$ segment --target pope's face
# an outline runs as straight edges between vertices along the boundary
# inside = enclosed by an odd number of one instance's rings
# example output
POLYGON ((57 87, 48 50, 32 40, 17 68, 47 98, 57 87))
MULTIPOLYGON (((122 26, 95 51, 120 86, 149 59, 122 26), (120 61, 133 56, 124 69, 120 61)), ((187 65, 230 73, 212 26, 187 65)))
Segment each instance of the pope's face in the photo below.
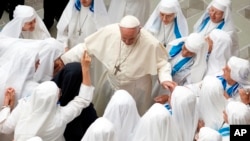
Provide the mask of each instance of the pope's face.
POLYGON ((209 14, 210 18, 213 23, 218 23, 222 21, 223 19, 224 12, 212 6, 209 8, 209 14))
POLYGON ((81 4, 85 7, 89 7, 91 5, 92 1, 93 0, 80 0, 81 4))
POLYGON ((135 44, 138 38, 138 35, 140 31, 140 27, 130 28, 128 28, 120 27, 121 39, 126 45, 131 45, 135 44))
POLYGON ((173 22, 175 17, 175 13, 160 13, 160 17, 163 23, 166 25, 173 22))
POLYGON ((36 22, 36 19, 31 20, 33 21, 27 22, 26 22, 22 28, 22 31, 30 31, 30 32, 34 31, 36 22))

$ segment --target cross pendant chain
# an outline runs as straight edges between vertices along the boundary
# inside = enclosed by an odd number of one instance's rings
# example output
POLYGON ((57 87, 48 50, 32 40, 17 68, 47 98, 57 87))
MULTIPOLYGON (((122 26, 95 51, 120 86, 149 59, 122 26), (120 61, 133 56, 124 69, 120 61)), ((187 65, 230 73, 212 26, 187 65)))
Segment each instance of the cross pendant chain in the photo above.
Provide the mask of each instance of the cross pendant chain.
POLYGON ((120 63, 117 67, 115 64, 115 71, 114 75, 116 75, 118 71, 121 72, 120 65, 120 63))
POLYGON ((80 37, 82 32, 81 30, 81 28, 78 32, 79 34, 80 37))

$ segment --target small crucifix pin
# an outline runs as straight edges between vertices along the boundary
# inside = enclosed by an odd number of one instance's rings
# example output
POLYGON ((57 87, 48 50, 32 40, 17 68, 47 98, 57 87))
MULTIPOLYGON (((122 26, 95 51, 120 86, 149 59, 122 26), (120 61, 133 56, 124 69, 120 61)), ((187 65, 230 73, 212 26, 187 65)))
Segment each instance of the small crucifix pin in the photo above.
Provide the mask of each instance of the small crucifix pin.
POLYGON ((114 68, 115 68, 115 71, 114 75, 116 75, 118 71, 120 72, 121 71, 120 66, 121 65, 116 66, 116 64, 114 68))

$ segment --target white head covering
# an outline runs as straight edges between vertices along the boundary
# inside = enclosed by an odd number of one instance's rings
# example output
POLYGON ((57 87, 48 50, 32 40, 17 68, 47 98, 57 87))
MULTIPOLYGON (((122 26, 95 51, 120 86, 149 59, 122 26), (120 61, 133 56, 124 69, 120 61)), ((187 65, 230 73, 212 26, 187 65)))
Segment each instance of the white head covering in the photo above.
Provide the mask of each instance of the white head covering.
POLYGON ((217 75, 223 68, 227 63, 228 59, 232 56, 232 40, 229 34, 226 32, 222 30, 216 29, 214 29, 209 35, 210 38, 213 42, 212 50, 209 56, 208 65, 206 75, 217 75), (221 61, 218 61, 219 60, 221 61))
POLYGON ((5 51, 0 60, 1 64, 0 69, 0 77, 1 75, 0 84, 0 104, 2 104, 3 100, 4 93, 6 88, 11 87, 15 89, 16 96, 16 100, 17 100, 27 95, 23 92, 25 88, 25 83, 28 81, 33 81, 33 77, 35 73, 35 65, 36 61, 38 61, 39 57, 38 52, 39 52, 38 48, 36 49, 32 47, 37 45, 38 42, 30 42, 30 40, 25 40, 21 42, 18 41, 22 39, 19 39, 13 38, 13 43, 8 45, 9 49, 5 51), (8 60, 4 59, 8 57, 8 60))
POLYGON ((231 70, 231 71, 230 75, 233 80, 237 82, 242 86, 247 85, 249 85, 250 83, 248 80, 248 77, 250 73, 250 64, 248 60, 244 59, 234 56, 231 56, 227 64, 231 70))
POLYGON ((206 76, 203 80, 202 82, 201 91, 199 99, 199 104, 200 118, 204 121, 205 125, 206 126, 216 130, 219 130, 224 120, 223 117, 223 111, 226 105, 226 101, 227 102, 224 96, 224 90, 220 80, 213 76, 206 76))
POLYGON ((209 17, 209 11, 208 13, 210 7, 213 6, 218 9, 224 12, 224 21, 225 23, 223 29, 224 30, 226 31, 234 29, 233 18, 232 20, 231 9, 231 0, 215 0, 211 1, 211 2, 206 9, 206 10, 200 18, 194 25, 194 32, 196 32, 199 28, 199 27, 203 21, 204 20, 208 17, 209 17))
POLYGON ((112 97, 109 102, 104 112, 103 117, 104 117, 111 121, 114 125, 119 138, 117 139, 120 141, 126 141, 130 140, 130 138, 135 127, 140 118, 139 114, 137 110, 136 103, 132 96, 126 91, 124 90, 117 90, 112 97))
POLYGON ((103 117, 99 117, 101 118, 96 119, 89 127, 81 140, 82 141, 118 141, 117 138, 116 131, 113 124, 110 121, 103 117))
POLYGON ((35 10, 31 7, 26 5, 17 5, 14 11, 14 15, 12 20, 4 26, 1 32, 6 35, 11 37, 18 38, 21 36, 21 32, 25 39, 43 39, 51 37, 50 34, 42 20, 37 14, 35 10), (36 22, 34 31, 30 32, 31 31, 22 31, 22 28, 26 22, 29 22, 33 20, 34 19, 36 19, 36 22))
POLYGON ((196 97, 194 93, 188 88, 183 86, 176 86, 171 96, 172 116, 178 127, 179 132, 180 130, 181 139, 184 141, 191 141, 194 139, 195 133, 197 127, 198 121, 198 110, 196 104, 196 97))
POLYGON ((181 42, 185 42, 185 45, 187 49, 191 52, 195 53, 195 60, 193 66, 192 64, 190 82, 193 83, 195 83, 201 81, 203 78, 207 68, 207 60, 206 62, 208 50, 208 45, 205 41, 205 40, 204 36, 198 33, 192 33, 187 37, 185 37, 174 40, 168 44, 171 46, 176 45, 177 45, 181 42))
POLYGON ((156 103, 152 105, 144 115, 140 119, 135 131, 132 141, 154 141, 152 140, 159 141, 177 141, 178 137, 177 131, 175 127, 177 127, 176 126, 173 121, 172 117, 169 112, 162 104, 156 103))
POLYGON ((181 36, 184 37, 188 35, 188 26, 187 21, 181 10, 181 8, 179 4, 178 0, 161 0, 160 2, 155 9, 149 18, 147 22, 144 27, 145 28, 151 32, 153 33, 157 33, 161 32, 161 28, 160 28, 163 23, 162 22, 160 18, 160 12, 165 13, 169 13, 167 14, 174 13, 175 13, 177 19, 177 23, 181 36))
POLYGON ((36 136, 37 137, 33 137, 27 140, 28 141, 42 141, 42 139, 40 137, 36 136))
POLYGON ((140 22, 136 17, 131 15, 126 15, 128 16, 123 17, 120 22, 119 25, 120 27, 129 28, 134 28, 140 26, 140 22))
POLYGON ((241 102, 237 101, 230 101, 227 106, 226 108, 227 118, 228 116, 228 121, 230 125, 232 124, 245 125, 249 125, 250 123, 250 111, 249 107, 245 104, 241 102))
POLYGON ((198 137, 199 136, 197 141, 222 141, 222 136, 215 130, 211 128, 207 127, 202 127, 199 132, 199 133, 198 137))
MULTIPOLYGON (((54 125, 55 116, 57 112, 57 103, 59 96, 59 89, 55 83, 51 81, 47 81, 40 84, 35 88, 34 93, 30 96, 29 101, 23 105, 20 117, 17 123, 15 130, 15 137, 14 135, 15 140, 26 140, 30 138, 35 136, 39 136, 43 138, 45 131, 48 131, 51 126, 54 125)), ((61 133, 60 129, 59 131, 53 131, 53 135, 56 135, 61 133), (59 133, 54 133, 57 132, 59 133)), ((47 138, 49 138, 48 135, 47 138)))

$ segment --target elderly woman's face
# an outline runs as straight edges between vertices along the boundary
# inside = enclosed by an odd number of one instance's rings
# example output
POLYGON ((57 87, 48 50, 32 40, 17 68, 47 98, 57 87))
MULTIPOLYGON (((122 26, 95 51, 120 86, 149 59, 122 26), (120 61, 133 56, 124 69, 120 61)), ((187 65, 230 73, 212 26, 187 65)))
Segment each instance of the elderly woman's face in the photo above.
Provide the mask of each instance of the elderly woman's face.
POLYGON ((211 21, 214 23, 218 23, 222 21, 223 19, 224 12, 212 6, 209 8, 209 13, 211 21))
POLYGON ((183 57, 192 57, 196 54, 192 52, 187 49, 185 45, 183 45, 181 53, 183 57))
POLYGON ((246 90, 242 88, 240 88, 239 90, 238 88, 238 92, 241 100, 244 104, 250 104, 250 94, 246 94, 250 92, 247 91, 250 91, 250 90, 246 90))
POLYGON ((22 31, 30 31, 30 32, 34 31, 36 22, 36 19, 31 20, 33 21, 27 22, 26 22, 22 28, 22 31))
POLYGON ((89 7, 91 5, 92 1, 93 0, 80 0, 81 4, 85 7, 89 7))
POLYGON ((223 69, 223 76, 227 81, 230 80, 231 80, 231 75, 230 77, 231 70, 227 64, 223 69))
POLYGON ((173 22, 175 17, 175 13, 160 13, 160 17, 163 23, 166 25, 173 22))

